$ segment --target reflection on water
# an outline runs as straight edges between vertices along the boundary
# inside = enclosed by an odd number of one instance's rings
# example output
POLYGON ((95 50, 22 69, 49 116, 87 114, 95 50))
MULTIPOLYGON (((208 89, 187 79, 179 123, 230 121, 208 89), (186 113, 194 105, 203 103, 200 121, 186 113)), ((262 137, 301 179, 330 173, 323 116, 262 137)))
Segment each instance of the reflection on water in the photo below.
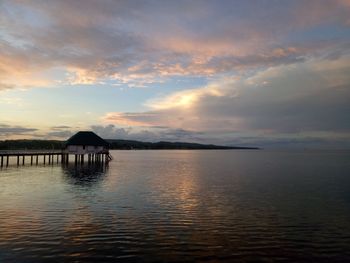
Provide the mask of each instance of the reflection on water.
POLYGON ((348 190, 350 186, 349 152, 320 152, 300 153, 252 151, 114 151, 114 161, 107 166, 61 166, 11 167, 0 172, 0 262, 22 262, 81 261, 85 262, 148 261, 239 261, 340 262, 350 260, 350 195, 348 190))
POLYGON ((95 184, 104 179, 105 176, 108 171, 108 165, 99 163, 96 164, 76 165, 72 164, 64 165, 62 165, 63 174, 67 176, 65 178, 68 183, 75 185, 86 186, 91 186, 95 184))

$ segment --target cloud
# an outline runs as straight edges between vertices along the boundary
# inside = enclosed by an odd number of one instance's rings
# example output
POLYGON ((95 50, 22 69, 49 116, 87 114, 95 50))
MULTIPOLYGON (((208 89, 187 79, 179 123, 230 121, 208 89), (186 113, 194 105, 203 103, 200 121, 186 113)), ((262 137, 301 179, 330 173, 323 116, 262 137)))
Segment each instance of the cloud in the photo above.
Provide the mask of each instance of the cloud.
POLYGON ((199 101, 202 97, 208 96, 219 97, 224 95, 217 85, 212 85, 204 88, 194 89, 190 89, 178 92, 175 93, 164 98, 160 98, 151 100, 146 103, 146 105, 153 109, 157 110, 166 109, 170 107, 173 108, 181 107, 182 108, 188 108, 199 101))
POLYGON ((18 135, 30 134, 38 130, 39 129, 32 128, 28 128, 20 126, 13 126, 2 124, 0 124, 0 137, 5 137, 5 138, 18 135))
POLYGON ((73 135, 74 133, 72 131, 67 131, 69 130, 65 131, 55 131, 49 132, 45 135, 48 136, 50 138, 51 138, 55 137, 53 138, 67 139, 73 135))
POLYGON ((17 125, 0 124, 0 138, 5 139, 34 139, 32 138, 39 139, 67 139, 73 135, 76 131, 68 130, 71 128, 68 126, 59 126, 51 127, 51 131, 45 132, 40 130, 36 128, 25 127, 17 125))
POLYGON ((8 90, 14 88, 14 86, 12 85, 7 84, 3 83, 0 83, 0 91, 8 90))
POLYGON ((270 136, 267 134, 258 136, 253 133, 236 134, 231 132, 223 133, 214 133, 198 132, 181 129, 176 129, 166 128, 159 130, 150 129, 126 128, 119 128, 113 125, 109 125, 105 126, 101 125, 95 125, 91 129, 103 138, 113 139, 136 140, 153 142, 164 141, 180 141, 184 142, 211 143, 219 145, 240 146, 270 148, 296 148, 294 149, 307 148, 333 148, 340 149, 350 147, 350 136, 347 132, 342 134, 336 133, 330 135, 329 133, 307 134, 299 137, 289 134, 285 134, 277 136, 270 136))
POLYGON ((349 149, 350 145, 349 141, 350 137, 349 135, 340 137, 335 136, 331 137, 327 134, 324 136, 320 136, 314 135, 302 137, 285 136, 275 137, 244 137, 232 138, 230 143, 226 138, 226 144, 230 145, 253 146, 258 146, 264 148, 276 148, 299 149, 349 149))
POLYGON ((66 125, 62 125, 60 126, 54 126, 50 128, 53 130, 69 129, 73 127, 71 127, 66 125))
MULTIPOLYGON (((294 1, 288 4, 267 2, 227 1, 219 4, 211 1, 175 1, 150 2, 146 4, 142 1, 106 1, 102 4, 97 1, 51 1, 49 5, 44 1, 12 1, 4 0, 1 5, 0 76, 4 87, 35 87, 54 86, 60 84, 82 84, 87 85, 107 82, 128 85, 132 87, 144 87, 156 82, 162 82, 177 76, 200 76, 209 78, 219 74, 231 75, 237 71, 256 69, 260 67, 275 66, 305 61, 311 57, 319 56, 318 52, 338 44, 350 41, 345 35, 323 38, 322 26, 328 24, 338 28, 339 35, 345 32, 349 20, 348 13, 350 9, 346 1, 294 1), (316 29, 316 33, 311 35, 309 31, 316 29), (57 78, 57 72, 62 73, 57 78)), ((348 52, 348 47, 341 46, 348 52)))
POLYGON ((147 128, 149 129, 139 128, 131 128, 133 127, 125 128, 120 128, 114 125, 105 125, 107 126, 99 125, 95 125, 91 127, 93 131, 103 138, 108 139, 120 139, 131 140, 150 141, 152 142, 165 140, 166 141, 187 141, 191 142, 201 140, 199 139, 202 135, 202 132, 198 132, 181 129, 173 129, 165 127, 147 128))
MULTIPOLYGON (((319 0, 281 2, 271 1, 184 1, 115 1, 77 0, 37 1, 5 0, 0 2, 0 91, 7 92, 12 89, 77 85, 101 85, 139 87, 155 87, 154 83, 162 83, 163 91, 147 90, 167 95, 149 99, 143 103, 148 110, 134 113, 129 105, 124 112, 111 110, 102 117, 102 125, 93 126, 101 134, 131 138, 163 138, 223 141, 230 143, 235 139, 244 138, 244 144, 260 137, 272 142, 273 135, 287 141, 292 136, 301 138, 320 138, 319 143, 349 132, 348 116, 350 47, 349 20, 350 4, 345 0, 319 0), (178 80, 200 79, 201 83, 210 83, 197 88, 182 86, 178 80), (175 85, 177 90, 172 92, 175 85)), ((71 130, 70 126, 48 128, 52 136, 67 136, 71 130)), ((138 95, 131 99, 134 103, 142 97, 138 95)))
POLYGON ((103 121, 108 123, 112 123, 123 126, 151 126, 156 125, 158 124, 152 122, 152 119, 157 122, 159 115, 159 114, 151 112, 143 113, 127 113, 109 112, 111 113, 107 113, 103 118, 103 121))
POLYGON ((137 126, 141 124, 145 127, 149 126, 164 125, 173 129, 186 129, 203 132, 208 139, 223 138, 227 143, 236 138, 246 137, 249 133, 251 138, 264 138, 268 141, 279 137, 289 141, 291 135, 302 141, 302 137, 315 138, 320 138, 320 141, 332 141, 344 134, 349 136, 350 130, 350 123, 348 119, 350 112, 349 99, 350 101, 350 57, 344 57, 334 60, 316 60, 308 61, 298 65, 292 64, 273 67, 255 73, 248 78, 229 79, 220 81, 203 88, 177 92, 148 103, 150 111, 134 113, 109 113, 104 117, 105 122, 119 125, 126 124, 132 126, 137 126))
POLYGON ((93 131, 102 137, 106 139, 124 138, 128 137, 128 136, 130 132, 130 128, 128 129, 122 128, 118 128, 113 125, 101 126, 103 125, 94 125, 90 127, 93 131))

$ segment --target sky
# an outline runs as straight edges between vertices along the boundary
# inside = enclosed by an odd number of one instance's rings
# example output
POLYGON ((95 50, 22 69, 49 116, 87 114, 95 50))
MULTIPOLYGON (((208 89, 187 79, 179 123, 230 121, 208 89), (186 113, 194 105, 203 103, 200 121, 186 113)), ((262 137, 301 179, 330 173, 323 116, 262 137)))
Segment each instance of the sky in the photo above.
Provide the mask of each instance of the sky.
POLYGON ((350 148, 350 0, 254 0, 250 1, 228 0, 213 1, 209 0, 174 1, 102 0, 0 0, 0 140, 15 139, 52 139, 65 140, 79 130, 91 130, 107 139, 130 139, 148 141, 181 141, 227 145, 292 148, 350 148))

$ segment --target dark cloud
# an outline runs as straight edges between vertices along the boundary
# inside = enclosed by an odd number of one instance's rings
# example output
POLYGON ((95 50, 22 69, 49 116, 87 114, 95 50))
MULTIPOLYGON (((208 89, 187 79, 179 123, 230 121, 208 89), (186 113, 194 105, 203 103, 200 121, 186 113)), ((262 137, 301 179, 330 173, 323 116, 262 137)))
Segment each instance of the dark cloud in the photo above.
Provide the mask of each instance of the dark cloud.
POLYGON ((149 128, 144 129, 128 128, 119 128, 113 125, 109 125, 105 126, 101 125, 95 125, 90 128, 100 136, 107 139, 125 139, 132 140, 151 141, 151 142, 164 140, 171 141, 197 141, 198 136, 202 135, 202 132, 197 132, 180 129, 163 128, 159 130, 158 128, 149 128))
POLYGON ((338 64, 345 63, 341 66, 337 66, 335 70, 328 66, 323 62, 296 67, 291 66, 283 67, 278 71, 268 73, 264 76, 258 77, 253 84, 244 83, 232 84, 232 89, 236 89, 237 95, 232 97, 227 96, 219 97, 207 96, 200 101, 197 106, 197 110, 203 116, 209 119, 229 119, 237 118, 242 121, 240 129, 267 131, 277 133, 295 133, 311 131, 337 131, 339 132, 350 131, 350 123, 347 118, 350 114, 350 106, 348 102, 350 98, 350 79, 346 72, 349 72, 350 68, 347 64, 348 59, 338 64), (323 69, 314 69, 318 67, 326 67, 323 69))
POLYGON ((118 128, 113 125, 101 126, 103 125, 94 125, 90 127, 92 128, 91 129, 100 136, 106 139, 124 138, 128 137, 131 129, 122 128, 118 128))
POLYGON ((64 125, 60 125, 62 126, 55 126, 51 127, 52 130, 56 130, 67 129, 71 129, 72 127, 64 125))
MULTIPOLYGON (((113 123, 124 123, 150 125, 165 124, 174 130, 163 131, 161 135, 165 138, 168 134, 173 138, 181 140, 190 138, 197 141, 206 138, 207 141, 225 143, 229 143, 234 138, 247 138, 247 134, 251 134, 251 138, 263 138, 272 144, 289 144, 295 140, 297 146, 308 141, 309 145, 337 143, 338 139, 350 139, 350 124, 349 120, 350 112, 350 66, 350 58, 346 57, 331 62, 322 60, 302 63, 297 67, 293 65, 284 65, 257 72, 249 78, 228 82, 221 82, 201 89, 175 93, 156 103, 154 110, 137 113, 111 113, 106 116, 105 121, 113 123), (201 131, 204 133, 187 133, 181 131, 185 128, 195 131, 201 131), (182 105, 179 101, 187 101, 190 103, 182 105), (162 107, 157 109, 157 103, 162 107)), ((247 139, 243 144, 249 144, 247 139)))
POLYGON ((226 142, 227 145, 236 146, 257 147, 271 149, 350 149, 350 140, 342 138, 332 137, 334 138, 328 136, 324 137, 320 136, 310 136, 298 138, 285 136, 280 138, 272 137, 245 137, 243 136, 226 142))
POLYGON ((55 137, 65 139, 69 139, 74 133, 71 131, 54 131, 52 132, 48 132, 46 136, 51 137, 55 137))
POLYGON ((0 91, 12 89, 15 87, 12 85, 7 84, 3 83, 0 82, 0 91))
POLYGON ((4 136, 21 135, 31 133, 37 131, 38 129, 22 127, 20 126, 9 126, 11 125, 0 124, 0 136, 4 136))

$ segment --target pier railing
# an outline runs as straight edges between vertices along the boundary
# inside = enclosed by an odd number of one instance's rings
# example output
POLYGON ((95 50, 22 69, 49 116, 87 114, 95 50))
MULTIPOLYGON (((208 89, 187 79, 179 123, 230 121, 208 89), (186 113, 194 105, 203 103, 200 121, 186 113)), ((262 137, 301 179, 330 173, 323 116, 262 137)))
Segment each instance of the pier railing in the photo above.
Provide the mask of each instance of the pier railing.
POLYGON ((10 158, 15 159, 17 166, 21 164, 24 165, 26 162, 26 156, 29 157, 29 161, 27 157, 27 163, 30 162, 31 165, 36 164, 36 165, 40 162, 44 164, 51 164, 56 163, 69 164, 69 156, 73 154, 75 164, 84 164, 84 155, 86 154, 88 156, 85 160, 88 164, 99 163, 107 163, 112 160, 111 156, 110 156, 108 151, 103 151, 95 153, 88 153, 83 154, 73 153, 63 150, 30 150, 27 149, 23 150, 0 150, 0 168, 9 166, 10 162, 10 158))
POLYGON ((61 154, 62 154, 62 150, 31 150, 25 149, 23 150, 0 150, 0 155, 4 156, 11 155, 9 156, 20 155, 34 155, 38 154, 41 155, 48 154, 46 155, 52 154, 56 154, 54 155, 61 154))

